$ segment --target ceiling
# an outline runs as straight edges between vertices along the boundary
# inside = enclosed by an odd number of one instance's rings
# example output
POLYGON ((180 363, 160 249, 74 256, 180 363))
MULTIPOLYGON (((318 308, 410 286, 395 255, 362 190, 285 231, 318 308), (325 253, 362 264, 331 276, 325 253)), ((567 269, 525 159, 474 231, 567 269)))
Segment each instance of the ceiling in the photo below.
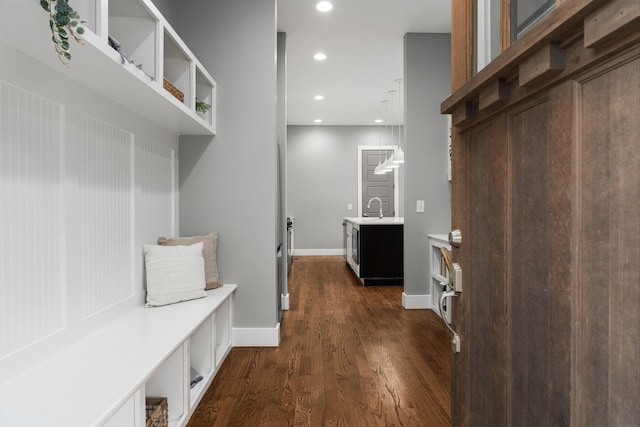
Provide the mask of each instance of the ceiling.
MULTIPOLYGON (((398 90, 397 79, 403 78, 403 38, 406 33, 450 33, 451 0, 332 0, 334 7, 332 11, 323 13, 316 10, 315 6, 318 0, 278 0, 278 31, 286 32, 287 66, 287 112, 289 125, 316 125, 314 119, 322 119, 322 125, 373 125, 379 113, 384 120, 384 99, 392 99, 389 90, 398 90), (313 57, 316 52, 324 52, 328 58, 324 61, 316 61, 313 57), (324 94, 324 100, 318 101, 313 99, 316 94, 324 94)), ((394 96, 394 108, 393 121, 391 115, 391 103, 387 103, 387 123, 397 123, 398 107, 397 92, 394 96)))

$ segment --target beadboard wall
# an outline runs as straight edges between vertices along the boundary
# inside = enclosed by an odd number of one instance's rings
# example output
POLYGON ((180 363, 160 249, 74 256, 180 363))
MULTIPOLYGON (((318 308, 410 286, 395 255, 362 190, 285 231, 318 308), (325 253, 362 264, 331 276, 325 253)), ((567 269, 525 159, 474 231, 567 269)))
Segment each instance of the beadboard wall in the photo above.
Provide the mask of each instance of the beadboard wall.
POLYGON ((0 42, 0 234, 0 337, 0 383, 38 362, 45 355, 53 353, 68 343, 109 322, 131 308, 144 304, 142 244, 155 242, 160 235, 174 236, 177 231, 177 137, 64 76, 65 67, 47 69, 31 58, 0 42))

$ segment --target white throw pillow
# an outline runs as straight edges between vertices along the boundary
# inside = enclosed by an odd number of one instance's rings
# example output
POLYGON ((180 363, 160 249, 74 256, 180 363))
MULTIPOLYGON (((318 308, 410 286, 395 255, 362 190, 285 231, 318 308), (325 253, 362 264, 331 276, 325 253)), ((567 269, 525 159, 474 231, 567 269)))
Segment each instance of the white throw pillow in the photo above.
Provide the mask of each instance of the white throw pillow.
POLYGON ((174 246, 144 245, 145 262, 147 283, 147 290, 146 307, 160 306, 208 296, 204 290, 206 284, 202 242, 188 246, 174 246))

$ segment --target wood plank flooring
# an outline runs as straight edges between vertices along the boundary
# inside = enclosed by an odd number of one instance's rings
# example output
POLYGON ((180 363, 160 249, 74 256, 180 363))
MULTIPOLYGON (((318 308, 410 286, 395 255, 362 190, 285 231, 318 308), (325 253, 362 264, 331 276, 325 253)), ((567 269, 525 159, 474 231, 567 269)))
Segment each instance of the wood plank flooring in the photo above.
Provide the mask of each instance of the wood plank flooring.
POLYGON ((450 409, 451 357, 448 332, 437 315, 430 310, 404 310, 401 305, 402 286, 363 287, 352 274, 341 257, 296 257, 289 278, 290 310, 285 312, 281 325, 281 345, 277 348, 233 348, 195 412, 187 427, 222 426, 413 426, 436 427, 450 425, 450 409))

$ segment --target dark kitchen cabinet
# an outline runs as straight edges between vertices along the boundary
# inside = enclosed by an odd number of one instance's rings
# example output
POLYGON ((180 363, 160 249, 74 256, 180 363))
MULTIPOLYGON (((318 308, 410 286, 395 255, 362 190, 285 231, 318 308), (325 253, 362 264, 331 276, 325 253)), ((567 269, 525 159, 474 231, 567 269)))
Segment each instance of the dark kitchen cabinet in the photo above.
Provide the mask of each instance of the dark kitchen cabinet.
POLYGON ((364 285, 403 285, 403 225, 359 225, 359 232, 358 246, 359 254, 359 277, 364 285))

